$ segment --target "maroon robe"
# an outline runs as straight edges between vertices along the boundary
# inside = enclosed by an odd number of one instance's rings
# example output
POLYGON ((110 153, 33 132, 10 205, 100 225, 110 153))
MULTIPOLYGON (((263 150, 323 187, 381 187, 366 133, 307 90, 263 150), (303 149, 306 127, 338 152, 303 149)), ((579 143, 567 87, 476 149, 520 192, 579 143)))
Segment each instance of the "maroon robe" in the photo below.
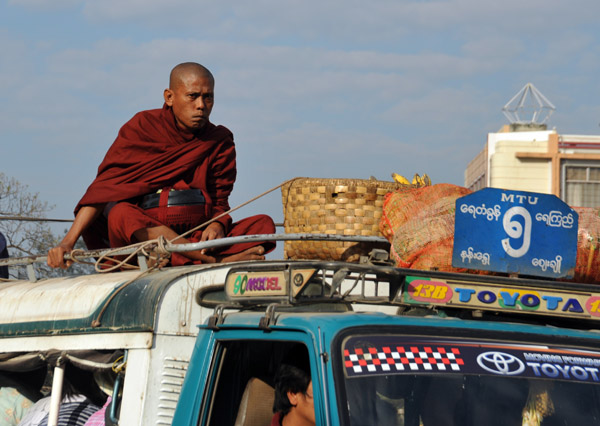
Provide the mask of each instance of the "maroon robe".
POLYGON ((270 426, 281 426, 284 415, 280 412, 278 412, 273 415, 270 426))
MULTIPOLYGON (((182 211, 184 225, 189 229, 230 210, 228 198, 232 190, 236 175, 236 156, 232 133, 227 128, 209 123, 200 131, 194 134, 181 131, 177 125, 171 108, 165 104, 162 109, 143 111, 137 114, 123 126, 99 167, 97 176, 77 205, 75 213, 84 205, 107 204, 104 212, 82 235, 89 249, 124 246, 134 242, 133 233, 137 230, 153 226, 164 225, 174 228, 177 221, 159 220, 161 209, 182 209, 178 207, 167 207, 145 211, 136 205, 143 196, 164 188, 185 189, 201 189, 206 200, 206 205, 185 207, 182 211)), ((232 225, 230 216, 226 215, 218 220, 224 227, 227 236, 261 233, 274 233, 274 225, 269 217, 263 215, 232 225)), ((222 254, 237 253, 253 245, 246 244, 227 249, 222 254)), ((199 230, 188 239, 199 242, 201 234, 199 230)), ((182 256, 174 254, 173 264, 182 264, 182 256)), ((264 249, 272 250, 275 244, 269 243, 264 249)))

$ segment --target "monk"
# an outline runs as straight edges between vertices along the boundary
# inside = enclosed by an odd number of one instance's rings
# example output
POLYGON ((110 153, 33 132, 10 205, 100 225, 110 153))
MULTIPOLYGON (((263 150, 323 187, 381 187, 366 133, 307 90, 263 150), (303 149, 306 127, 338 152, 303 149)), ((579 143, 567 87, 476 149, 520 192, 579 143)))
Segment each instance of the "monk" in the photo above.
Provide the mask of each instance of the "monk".
MULTIPOLYGON (((70 253, 81 235, 89 249, 124 246, 162 236, 176 244, 205 241, 231 236, 275 233, 273 220, 265 215, 257 215, 233 224, 230 215, 219 217, 230 209, 228 199, 236 179, 236 156, 232 133, 226 127, 213 125, 209 120, 214 103, 214 78, 210 71, 200 64, 189 62, 177 65, 170 74, 169 88, 164 90, 164 104, 162 108, 140 112, 123 126, 99 167, 97 176, 75 208, 75 220, 60 244, 48 252, 48 266, 66 268, 73 262, 64 260, 65 253, 70 253), (201 229, 184 238, 177 236, 212 219, 216 219, 201 229)), ((273 242, 261 243, 244 243, 210 251, 202 250, 172 254, 171 264, 175 266, 190 263, 208 263, 264 259, 264 254, 275 247, 273 242)))

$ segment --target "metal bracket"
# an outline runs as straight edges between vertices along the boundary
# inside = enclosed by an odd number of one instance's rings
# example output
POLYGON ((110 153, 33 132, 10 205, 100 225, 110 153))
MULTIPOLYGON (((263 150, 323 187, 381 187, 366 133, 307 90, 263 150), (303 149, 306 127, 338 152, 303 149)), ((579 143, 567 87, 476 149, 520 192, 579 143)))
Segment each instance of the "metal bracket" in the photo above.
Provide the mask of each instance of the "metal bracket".
POLYGON ((26 269, 29 281, 34 282, 38 281, 37 280, 37 278, 35 270, 32 263, 31 265, 31 263, 26 266, 26 269))
POLYGON ((273 303, 268 305, 265 313, 265 316, 260 319, 259 324, 259 328, 266 331, 269 331, 271 326, 276 325, 276 316, 275 312, 275 308, 282 305, 277 303, 273 303))
POLYGON ((359 261, 362 264, 381 265, 385 266, 390 265, 394 265, 394 261, 389 258, 389 252, 385 250, 381 249, 372 249, 367 256, 360 256, 359 261))
POLYGON ((219 330, 219 326, 224 323, 225 314, 224 316, 224 311, 226 307, 226 305, 220 305, 215 308, 213 315, 208 318, 207 323, 207 328, 211 329, 212 330, 219 330))
POLYGON ((148 270, 148 266, 146 256, 141 252, 139 252, 137 256, 138 265, 140 269, 141 272, 144 272, 148 270))

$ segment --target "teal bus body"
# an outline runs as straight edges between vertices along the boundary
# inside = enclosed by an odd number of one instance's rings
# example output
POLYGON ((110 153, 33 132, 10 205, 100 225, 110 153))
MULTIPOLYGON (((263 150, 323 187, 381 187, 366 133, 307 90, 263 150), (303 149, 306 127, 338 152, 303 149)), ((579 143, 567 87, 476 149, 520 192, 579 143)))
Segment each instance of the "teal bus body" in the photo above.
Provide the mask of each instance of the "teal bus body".
POLYGON ((530 343, 558 342, 562 345, 600 350, 600 333, 595 330, 584 330, 502 321, 465 320, 456 318, 396 316, 382 313, 366 313, 349 312, 345 313, 281 313, 276 324, 265 330, 260 330, 259 323, 263 313, 234 313, 227 316, 224 323, 216 330, 201 325, 197 341, 174 419, 173 425, 207 425, 207 400, 214 389, 215 384, 211 375, 211 361, 220 342, 253 340, 298 342, 304 344, 308 349, 312 374, 317 425, 334 425, 347 424, 344 405, 338 398, 340 394, 340 371, 336 372, 333 360, 339 350, 340 335, 356 332, 378 330, 382 333, 405 333, 410 336, 417 335, 440 337, 453 336, 458 339, 471 338, 530 343))
POLYGON ((497 424, 481 416, 476 405, 490 403, 489 411, 505 422, 498 424, 524 426, 526 416, 537 416, 540 425, 600 424, 600 326, 596 287, 589 285, 408 270, 382 265, 310 261, 265 261, 212 266, 203 265, 157 270, 149 273, 125 272, 29 282, 11 282, 0 286, 0 370, 11 370, 23 356, 38 357, 53 368, 52 360, 64 355, 81 367, 95 361, 94 367, 113 372, 112 362, 123 354, 119 425, 245 426, 244 420, 262 416, 258 426, 270 424, 274 386, 278 368, 292 353, 306 354, 310 368, 317 425, 370 426, 382 424, 397 426, 427 426, 442 424, 433 414, 450 415, 456 407, 463 407, 445 425, 497 424), (530 309, 533 300, 556 300, 558 293, 568 305, 581 307, 572 311, 543 306, 530 309), (497 391, 514 396, 496 407, 494 398, 476 399, 497 391), (517 299, 516 292, 528 296, 525 305, 491 303, 503 294, 504 302, 517 299), (265 393, 251 394, 254 378, 264 382, 265 393), (486 297, 463 297, 474 288, 486 297), (241 282, 272 284, 247 286, 240 292, 241 282), (97 362, 95 357, 108 355, 107 361, 97 362), (533 401, 544 402, 539 409, 532 406, 533 401))

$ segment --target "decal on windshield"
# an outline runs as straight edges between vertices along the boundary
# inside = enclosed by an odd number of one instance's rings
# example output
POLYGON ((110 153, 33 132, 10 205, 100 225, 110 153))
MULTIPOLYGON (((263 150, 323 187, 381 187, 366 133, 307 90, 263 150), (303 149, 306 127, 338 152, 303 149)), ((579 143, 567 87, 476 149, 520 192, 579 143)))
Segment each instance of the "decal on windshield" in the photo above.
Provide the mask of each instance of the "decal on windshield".
POLYGON ((344 356, 346 368, 357 374, 365 372, 372 373, 382 373, 404 371, 410 372, 423 371, 459 371, 464 362, 460 356, 460 349, 453 347, 425 346, 384 346, 382 347, 354 348, 353 350, 345 349, 344 356))
POLYGON ((343 343, 343 355, 345 372, 348 377, 389 374, 476 374, 563 380, 596 383, 600 382, 600 352, 596 351, 569 348, 499 342, 402 336, 351 336, 343 343))

